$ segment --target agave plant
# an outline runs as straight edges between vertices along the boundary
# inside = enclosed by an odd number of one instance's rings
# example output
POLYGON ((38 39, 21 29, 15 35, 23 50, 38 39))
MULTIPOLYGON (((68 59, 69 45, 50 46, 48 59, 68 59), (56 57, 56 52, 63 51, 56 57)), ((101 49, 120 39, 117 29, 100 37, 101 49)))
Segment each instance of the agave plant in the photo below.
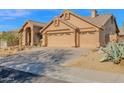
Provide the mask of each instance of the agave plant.
POLYGON ((102 62, 110 60, 115 63, 117 64, 121 62, 120 61, 124 58, 124 41, 121 41, 117 43, 113 42, 109 43, 106 47, 100 49, 104 52, 104 54, 100 60, 102 62))

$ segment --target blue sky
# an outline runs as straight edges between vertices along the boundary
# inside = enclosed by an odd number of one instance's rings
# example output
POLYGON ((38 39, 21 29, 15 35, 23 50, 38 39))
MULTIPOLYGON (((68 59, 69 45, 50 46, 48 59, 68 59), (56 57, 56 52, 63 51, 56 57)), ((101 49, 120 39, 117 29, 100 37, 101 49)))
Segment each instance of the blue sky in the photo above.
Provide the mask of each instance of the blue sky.
MULTIPOLYGON (((14 10, 10 9, 12 10, 6 9, 0 9, 0 31, 6 31, 20 28, 24 23, 26 21, 30 19, 31 20, 37 21, 40 22, 45 22, 45 23, 49 22, 53 18, 63 12, 63 10, 61 9, 49 9, 43 10, 45 9, 26 10, 22 9, 18 10, 20 9, 15 10, 14 8, 14 10)), ((107 14, 105 13, 113 14, 115 16, 119 27, 121 27, 124 20, 124 9, 116 10, 118 9, 97 9, 99 15, 100 14, 107 14)), ((90 16, 91 10, 87 9, 72 9, 70 10, 82 16, 90 16)))

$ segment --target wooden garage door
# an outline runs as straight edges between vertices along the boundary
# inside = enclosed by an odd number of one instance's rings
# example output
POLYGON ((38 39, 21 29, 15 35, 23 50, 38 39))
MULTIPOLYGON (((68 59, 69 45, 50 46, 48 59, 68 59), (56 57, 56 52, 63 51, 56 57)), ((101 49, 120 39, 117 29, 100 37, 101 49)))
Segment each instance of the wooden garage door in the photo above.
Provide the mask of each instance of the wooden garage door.
POLYGON ((70 47, 74 46, 74 33, 70 32, 66 33, 68 32, 64 33, 48 33, 48 45, 46 46, 59 47, 70 47))
POLYGON ((99 43, 99 33, 95 31, 92 31, 88 32, 81 32, 80 35, 80 47, 85 47, 92 48, 100 46, 98 45, 99 43))

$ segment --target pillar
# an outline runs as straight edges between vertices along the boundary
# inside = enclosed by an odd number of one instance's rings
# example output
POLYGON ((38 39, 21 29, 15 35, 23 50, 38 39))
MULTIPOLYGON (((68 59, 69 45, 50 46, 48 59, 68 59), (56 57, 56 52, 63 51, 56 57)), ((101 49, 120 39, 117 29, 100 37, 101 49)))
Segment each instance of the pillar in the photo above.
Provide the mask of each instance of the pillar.
POLYGON ((34 34, 33 27, 32 25, 30 29, 31 31, 31 46, 35 45, 34 44, 34 34))
POLYGON ((24 45, 25 47, 26 43, 26 29, 24 29, 22 33, 22 45, 24 45))
POLYGON ((48 40, 47 33, 48 32, 44 33, 44 45, 46 48, 48 44, 48 40))

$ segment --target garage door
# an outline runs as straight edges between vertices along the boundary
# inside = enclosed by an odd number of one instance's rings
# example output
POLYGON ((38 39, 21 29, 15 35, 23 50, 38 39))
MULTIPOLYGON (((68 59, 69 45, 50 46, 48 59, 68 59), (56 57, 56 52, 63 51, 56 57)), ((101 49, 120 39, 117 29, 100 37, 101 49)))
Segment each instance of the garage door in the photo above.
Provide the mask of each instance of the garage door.
POLYGON ((70 32, 66 33, 50 33, 46 34, 48 35, 48 45, 46 46, 50 47, 48 46, 57 47, 70 47, 74 46, 74 33, 70 32))
POLYGON ((99 41, 99 36, 98 32, 94 32, 96 31, 92 32, 81 32, 80 35, 80 47, 84 47, 93 48, 91 47, 95 48, 93 47, 98 47, 99 41))

